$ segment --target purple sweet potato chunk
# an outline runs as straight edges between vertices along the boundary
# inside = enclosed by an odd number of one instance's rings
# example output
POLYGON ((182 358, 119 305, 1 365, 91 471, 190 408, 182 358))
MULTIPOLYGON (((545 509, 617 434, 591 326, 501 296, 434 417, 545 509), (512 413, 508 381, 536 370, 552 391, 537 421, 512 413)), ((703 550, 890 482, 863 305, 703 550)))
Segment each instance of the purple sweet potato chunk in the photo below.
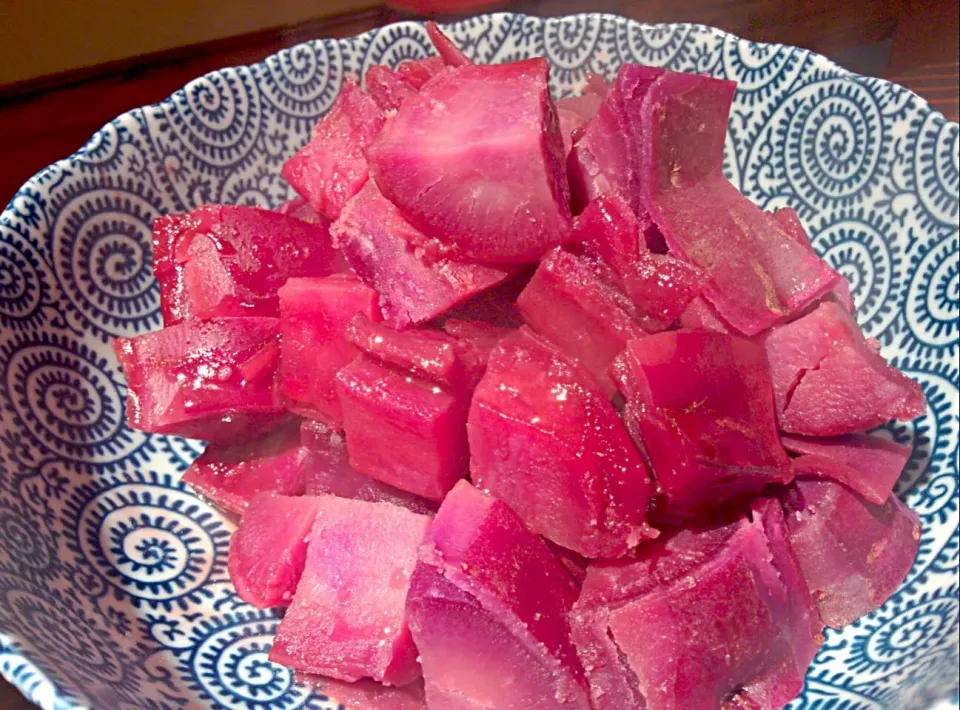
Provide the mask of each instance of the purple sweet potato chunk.
POLYGON ((330 496, 315 497, 317 513, 310 537, 305 567, 292 602, 281 622, 270 655, 270 660, 307 673, 315 673, 350 682, 371 678, 389 685, 404 686, 422 675, 404 609, 409 582, 417 560, 417 551, 431 519, 390 504, 351 500, 330 496))
POLYGON ((409 623, 421 655, 428 704, 431 710, 479 710, 486 707, 501 710, 589 710, 584 674, 569 638, 567 615, 578 595, 575 583, 541 540, 529 532, 507 505, 461 481, 447 496, 424 542, 406 603, 409 623))
POLYGON ((467 474, 468 460, 466 425, 469 391, 447 391, 435 384, 382 365, 365 354, 340 371, 336 379, 336 387, 342 405, 350 464, 356 470, 390 485, 431 500, 442 500, 453 485, 467 474))
POLYGON ((702 292, 724 319, 745 335, 753 335, 790 316, 795 315, 833 287, 839 276, 804 244, 787 234, 775 218, 752 203, 722 176, 723 146, 735 83, 695 75, 666 73, 648 90, 639 118, 644 138, 641 156, 644 203, 663 234, 672 254, 703 269, 708 279, 702 292))
POLYGON ((182 477, 182 481, 222 509, 241 516, 255 495, 264 492, 274 492, 288 496, 303 495, 304 485, 301 475, 301 464, 303 453, 300 447, 300 426, 298 421, 292 421, 263 436, 250 440, 239 439, 232 443, 208 445, 203 454, 194 461, 182 477))
POLYGON ((435 22, 429 21, 426 24, 427 34, 441 58, 447 66, 456 67, 472 64, 473 63, 445 33, 439 28, 435 22))
POLYGON ((132 338, 115 338, 113 346, 127 381, 126 415, 130 427, 151 433, 170 434, 216 442, 231 443, 242 437, 267 431, 286 417, 273 385, 279 360, 279 320, 255 317, 190 321, 132 338))
POLYGON ((364 679, 352 683, 316 675, 300 675, 297 681, 316 689, 335 700, 347 710, 427 710, 424 688, 422 678, 410 684, 399 687, 386 686, 376 681, 364 679))
POLYGON ((402 218, 395 207, 382 196, 374 182, 370 181, 344 209, 339 220, 331 227, 331 232, 357 276, 380 294, 384 318, 393 327, 399 329, 431 320, 506 279, 506 272, 486 266, 453 262, 445 258, 429 258, 415 245, 424 243, 424 236, 402 218))
POLYGON ((827 301, 813 311, 794 321, 774 328, 765 339, 781 429, 787 432, 817 436, 831 436, 871 429, 892 419, 909 420, 925 413, 925 401, 919 385, 886 362, 865 338, 852 316, 839 304, 827 301))
POLYGON ((866 498, 870 502, 881 505, 888 499, 910 456, 911 449, 877 435, 856 433, 842 436, 819 438, 785 435, 781 439, 786 450, 794 454, 811 455, 823 458, 821 475, 837 480, 866 498))
MULTIPOLYGON (((572 240, 579 243, 589 256, 608 267, 609 278, 629 299, 635 311, 634 316, 646 332, 659 332, 676 323, 690 302, 700 291, 703 280, 703 273, 696 267, 667 255, 651 253, 642 234, 642 222, 621 198, 614 196, 595 199, 576 219, 572 240)), ((647 219, 646 213, 640 208, 642 216, 647 219)))
POLYGON ((491 354, 486 373, 474 393, 468 425, 471 456, 471 472, 474 483, 508 503, 534 532, 587 557, 615 557, 623 555, 654 534, 646 524, 646 504, 651 492, 647 469, 607 397, 576 362, 566 357, 525 328, 501 341, 491 354))
POLYGON ((446 66, 444 59, 439 56, 432 56, 417 60, 411 60, 400 63, 397 68, 397 72, 408 81, 418 90, 431 79, 442 71, 446 66))
MULTIPOLYGON (((772 215, 782 229, 795 240, 814 251, 810 238, 799 217, 794 209, 787 207, 776 210, 772 215)), ((831 292, 832 297, 850 313, 855 313, 855 303, 852 296, 849 281, 839 273, 831 292)))
POLYGON ((354 470, 349 464, 345 438, 339 431, 320 422, 305 419, 300 426, 299 435, 303 450, 301 458, 301 477, 306 495, 319 495, 326 494, 363 501, 391 503, 419 514, 430 515, 436 512, 437 504, 369 477, 354 470))
POLYGON ((284 164, 281 174, 297 192, 307 199, 317 212, 332 220, 336 220, 346 202, 356 194, 367 181, 369 174, 364 151, 379 134, 383 126, 384 118, 377 104, 363 92, 352 78, 346 78, 333 106, 315 127, 310 142, 284 164))
POLYGON ((364 81, 367 93, 371 96, 381 110, 385 111, 396 110, 405 99, 417 93, 417 89, 401 74, 392 70, 388 67, 380 65, 375 65, 366 70, 364 77, 364 81))
POLYGON ((599 196, 622 197, 635 212, 641 208, 639 159, 640 143, 644 138, 638 118, 644 97, 654 81, 665 72, 661 69, 629 63, 622 65, 614 81, 603 95, 603 100, 595 115, 575 140, 567 163, 574 211, 578 212, 599 196))
POLYGON ((872 503, 840 483, 828 478, 813 477, 820 473, 819 456, 802 456, 796 463, 798 477, 796 483, 783 497, 784 512, 792 546, 825 625, 839 629, 879 607, 892 595, 907 575, 918 550, 921 533, 918 517, 892 494, 882 506, 872 503))
POLYGON ((548 84, 548 65, 543 57, 497 65, 463 65, 436 77, 400 107, 367 152, 371 173, 383 194, 415 228, 472 261, 507 264, 532 262, 564 239, 569 229, 569 200, 559 128, 548 84))
POLYGON ((358 315, 348 324, 346 336, 348 341, 372 357, 389 366, 395 367, 448 388, 472 390, 485 369, 486 359, 468 342, 462 342, 447 334, 436 330, 420 329, 398 331, 374 322, 362 315, 358 315))
POLYGON ((263 493, 254 497, 231 540, 228 566, 230 577, 239 597, 259 608, 289 605, 292 599, 304 568, 309 537, 318 510, 316 497, 290 497, 272 493, 263 493))
POLYGON ((780 708, 800 692, 805 671, 822 639, 821 627, 796 560, 784 538, 783 518, 775 502, 765 501, 753 507, 752 516, 721 527, 683 530, 641 548, 637 561, 592 564, 572 616, 572 634, 592 686, 594 710, 713 710, 739 707, 780 708))
POLYGON ((229 316, 278 316, 277 291, 290 276, 324 276, 340 269, 342 261, 333 247, 326 222, 301 220, 294 216, 238 205, 207 205, 185 214, 164 216, 155 220, 153 231, 153 269, 161 290, 161 308, 166 326, 191 318, 204 319, 229 316))
POLYGON ((279 373, 280 391, 288 401, 288 408, 309 417, 321 419, 337 426, 342 425, 342 415, 334 384, 334 378, 339 369, 350 363, 359 351, 344 338, 345 328, 355 315, 361 313, 370 318, 379 318, 376 293, 351 276, 337 275, 331 277, 311 279, 291 279, 280 291, 281 323, 281 353, 279 373))
POLYGON ((517 300, 517 306, 526 323, 561 348, 566 354, 579 360, 610 397, 616 390, 608 372, 610 365, 628 342, 643 335, 645 331, 632 316, 630 305, 624 295, 604 280, 590 260, 556 248, 542 260, 534 276, 517 300))
POLYGON ((767 484, 788 482, 792 476, 791 465, 777 434, 772 388, 763 346, 737 337, 707 332, 669 331, 632 341, 614 364, 614 374, 627 401, 624 415, 650 460, 669 514, 681 517, 695 516, 700 512, 729 500, 759 493, 767 484))

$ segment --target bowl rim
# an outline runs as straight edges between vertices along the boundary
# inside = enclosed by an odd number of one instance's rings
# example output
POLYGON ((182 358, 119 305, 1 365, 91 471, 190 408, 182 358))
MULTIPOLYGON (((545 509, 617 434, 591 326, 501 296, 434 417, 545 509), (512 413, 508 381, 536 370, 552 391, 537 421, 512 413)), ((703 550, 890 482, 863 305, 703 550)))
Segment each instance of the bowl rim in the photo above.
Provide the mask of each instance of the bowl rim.
MULTIPOLYGON (((906 93, 915 110, 925 118, 931 115, 949 125, 960 127, 957 122, 951 121, 925 99, 909 88, 888 79, 861 74, 845 68, 833 60, 815 51, 793 45, 749 40, 727 31, 703 23, 673 22, 646 22, 613 13, 583 12, 559 16, 543 17, 513 12, 494 12, 474 15, 452 22, 437 23, 443 28, 453 28, 480 19, 500 22, 530 18, 547 24, 567 22, 581 18, 603 21, 625 22, 645 30, 660 28, 697 30, 708 33, 723 42, 797 53, 811 60, 816 68, 830 73, 834 78, 868 82, 880 87, 887 86, 906 93)), ((136 120, 150 111, 168 105, 193 84, 234 70, 261 67, 285 54, 319 41, 342 42, 372 37, 388 28, 409 25, 422 26, 427 20, 408 19, 382 25, 358 34, 332 38, 320 37, 287 47, 269 55, 257 62, 227 66, 212 70, 194 78, 158 102, 128 109, 101 126, 75 151, 39 170, 19 187, 0 213, 0 226, 10 226, 14 217, 16 199, 29 190, 46 191, 45 175, 65 170, 85 158, 98 135, 123 120, 136 120)), ((99 710, 85 705, 76 705, 72 696, 46 675, 42 669, 7 646, 7 640, 18 643, 17 635, 0 627, 0 663, 0 675, 32 702, 47 710, 99 710)), ((960 710, 960 697, 955 692, 948 698, 934 701, 929 710, 960 710)), ((24 238, 18 229, 11 229, 15 239, 24 238)))

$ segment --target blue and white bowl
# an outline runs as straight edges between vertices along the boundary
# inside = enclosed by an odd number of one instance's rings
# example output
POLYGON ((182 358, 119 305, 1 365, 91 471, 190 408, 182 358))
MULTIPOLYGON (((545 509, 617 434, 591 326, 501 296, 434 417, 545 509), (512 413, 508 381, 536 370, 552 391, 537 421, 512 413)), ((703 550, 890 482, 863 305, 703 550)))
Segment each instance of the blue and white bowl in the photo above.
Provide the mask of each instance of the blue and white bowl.
MULTIPOLYGON (((130 710, 335 708, 337 703, 294 683, 290 672, 266 661, 277 618, 236 599, 225 566, 231 525, 179 483, 179 475, 199 452, 198 443, 132 431, 123 419, 124 382, 108 342, 160 326, 159 294, 150 270, 150 225, 154 217, 215 201, 276 207, 291 195, 278 170, 332 103, 344 79, 378 63, 394 64, 432 52, 422 25, 404 22, 349 39, 308 42, 249 67, 220 70, 192 82, 162 103, 126 113, 99 130, 78 153, 47 168, 21 188, 0 219, 0 671, 45 710, 130 710)), ((481 62, 503 62, 541 54, 550 58, 557 94, 576 92, 587 70, 610 76, 627 60, 738 80, 727 145, 727 176, 765 209, 789 205, 798 211, 826 259, 850 279, 865 332, 883 343, 885 356, 921 383, 930 407, 913 425, 892 425, 888 434, 914 451, 898 491, 921 516, 925 530, 917 562, 901 590, 877 612, 828 638, 793 708, 861 710, 957 707, 960 536, 958 532, 958 128, 908 90, 881 80, 857 76, 806 50, 748 42, 704 26, 645 25, 614 16, 586 15, 550 20, 498 13, 458 23, 450 31, 466 53, 481 62)))

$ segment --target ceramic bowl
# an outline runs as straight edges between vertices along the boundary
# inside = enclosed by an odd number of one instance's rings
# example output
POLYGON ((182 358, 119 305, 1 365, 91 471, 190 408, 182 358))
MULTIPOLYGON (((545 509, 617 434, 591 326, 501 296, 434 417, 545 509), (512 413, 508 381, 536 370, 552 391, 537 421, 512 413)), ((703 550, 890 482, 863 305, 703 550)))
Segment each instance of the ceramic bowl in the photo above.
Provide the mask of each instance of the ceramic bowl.
MULTIPOLYGON (((225 572, 231 524, 179 483, 180 474, 201 449, 197 442, 129 430, 123 417, 124 383, 108 341, 160 327, 159 292, 150 270, 150 224, 155 216, 213 202, 277 206, 291 195, 278 170, 333 101, 344 79, 380 62, 393 65, 431 52, 423 26, 402 22, 349 39, 304 43, 252 66, 221 70, 193 81, 166 101, 121 115, 95 134, 78 153, 47 168, 21 188, 0 218, 0 672, 45 710, 179 710, 183 708, 335 708, 336 703, 294 683, 290 672, 265 660, 278 617, 237 600, 225 572)), ((827 639, 793 708, 909 709, 956 703, 958 646, 958 129, 913 93, 889 82, 853 74, 804 49, 752 43, 701 25, 645 25, 615 16, 585 15, 550 20, 500 13, 460 22, 449 30, 468 55, 484 63, 547 55, 557 95, 575 92, 589 70, 611 77, 622 62, 642 62, 739 81, 726 148, 728 177, 766 210, 789 205, 800 213, 820 254, 850 279, 865 332, 882 343, 885 356, 922 384, 930 408, 913 425, 890 425, 888 435, 914 449, 898 490, 922 518, 924 533, 917 562, 900 591, 878 611, 827 639)))

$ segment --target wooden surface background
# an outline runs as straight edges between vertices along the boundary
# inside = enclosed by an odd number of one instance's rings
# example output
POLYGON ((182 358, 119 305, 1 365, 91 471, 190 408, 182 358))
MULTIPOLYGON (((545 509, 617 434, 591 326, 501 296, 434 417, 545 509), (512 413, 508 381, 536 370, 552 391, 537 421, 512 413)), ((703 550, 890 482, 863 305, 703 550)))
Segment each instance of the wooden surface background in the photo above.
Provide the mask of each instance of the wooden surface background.
MULTIPOLYGON (((694 22, 715 26, 754 41, 775 42, 811 49, 858 73, 888 78, 913 90, 954 122, 960 115, 960 51, 958 47, 958 0, 593 0, 524 0, 487 7, 544 16, 557 16, 587 11, 615 13, 645 22, 694 22)), ((0 183, 0 204, 5 204, 23 182, 45 166, 76 151, 99 127, 126 110, 161 100, 192 79, 216 68, 259 61, 268 55, 308 39, 350 36, 412 15, 383 6, 359 12, 314 20, 294 26, 276 29, 35 80, 28 84, 0 87, 0 134, 5 138, 0 183)), ((0 710, 27 710, 32 707, 0 679, 0 710)))

